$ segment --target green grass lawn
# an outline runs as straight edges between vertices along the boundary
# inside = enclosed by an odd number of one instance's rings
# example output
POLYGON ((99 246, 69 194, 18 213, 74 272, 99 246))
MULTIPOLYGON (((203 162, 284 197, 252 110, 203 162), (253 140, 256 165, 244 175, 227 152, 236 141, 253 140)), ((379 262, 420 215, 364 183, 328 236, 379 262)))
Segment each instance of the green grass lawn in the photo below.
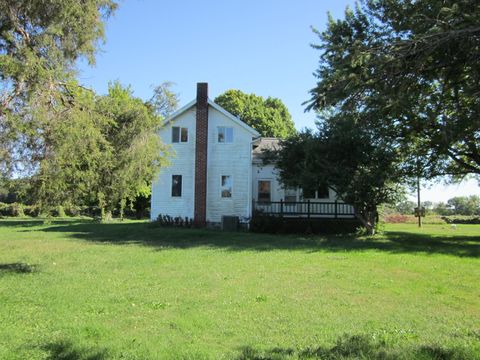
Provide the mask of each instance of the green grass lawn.
POLYGON ((458 225, 455 230, 448 225, 428 225, 419 231, 414 225, 388 224, 384 234, 373 238, 353 236, 306 237, 156 228, 142 222, 99 224, 83 220, 64 221, 47 225, 31 220, 2 220, 0 224, 0 359, 294 359, 298 358, 345 359, 355 358, 399 359, 480 359, 480 225, 458 225))

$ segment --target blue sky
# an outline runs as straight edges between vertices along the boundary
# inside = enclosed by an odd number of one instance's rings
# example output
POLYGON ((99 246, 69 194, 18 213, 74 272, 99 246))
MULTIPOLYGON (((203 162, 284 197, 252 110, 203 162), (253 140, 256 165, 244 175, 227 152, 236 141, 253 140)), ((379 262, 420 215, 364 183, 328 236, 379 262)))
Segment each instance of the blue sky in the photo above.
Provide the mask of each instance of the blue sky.
MULTIPOLYGON (((79 65, 81 83, 101 93, 106 92, 108 81, 117 80, 126 85, 130 84, 136 95, 146 100, 152 96, 152 87, 168 80, 176 83, 174 90, 180 94, 181 106, 194 98, 197 81, 208 82, 210 98, 214 98, 228 89, 236 89, 266 97, 271 96, 280 98, 290 110, 297 128, 314 127, 314 113, 305 113, 302 103, 309 98, 308 92, 315 84, 313 73, 317 67, 320 53, 309 45, 318 40, 311 27, 323 30, 327 22, 327 12, 331 12, 334 17, 341 17, 347 5, 353 5, 355 1, 341 0, 298 0, 294 2, 285 0, 210 0, 194 1, 123 0, 115 15, 108 20, 106 28, 106 41, 97 55, 95 68, 89 67, 83 61, 79 65)), ((477 183, 473 181, 449 189, 436 186, 426 193, 425 200, 443 201, 456 194, 480 193, 477 183)))

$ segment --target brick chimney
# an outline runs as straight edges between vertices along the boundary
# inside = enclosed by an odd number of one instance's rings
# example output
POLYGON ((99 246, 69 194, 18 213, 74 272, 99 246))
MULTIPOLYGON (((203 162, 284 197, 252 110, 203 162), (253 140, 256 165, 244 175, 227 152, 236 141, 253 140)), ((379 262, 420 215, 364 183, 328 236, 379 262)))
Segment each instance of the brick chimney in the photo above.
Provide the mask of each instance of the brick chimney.
POLYGON ((207 189, 207 162, 208 140, 208 83, 197 83, 196 114, 196 135, 195 139, 196 143, 195 149, 195 185, 194 208, 194 224, 198 227, 206 227, 206 211, 207 189))

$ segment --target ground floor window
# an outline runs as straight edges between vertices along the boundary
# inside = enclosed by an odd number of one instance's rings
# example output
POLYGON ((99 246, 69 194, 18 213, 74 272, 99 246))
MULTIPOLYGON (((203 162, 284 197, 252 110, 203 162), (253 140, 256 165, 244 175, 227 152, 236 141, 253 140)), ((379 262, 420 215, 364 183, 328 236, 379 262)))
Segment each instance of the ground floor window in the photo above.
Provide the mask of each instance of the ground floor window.
POLYGON ((284 201, 287 202, 296 202, 297 200, 296 193, 297 195, 297 190, 294 188, 286 188, 285 191, 284 201))
POLYGON ((325 184, 321 184, 317 189, 317 198, 320 199, 324 199, 329 198, 329 189, 327 185, 325 184))
POLYGON ((303 198, 306 199, 328 199, 329 197, 329 189, 327 185, 325 184, 321 184, 323 185, 319 185, 316 189, 303 189, 303 198))
POLYGON ((258 181, 258 201, 261 202, 270 202, 271 200, 271 181, 269 180, 262 180, 258 181))
POLYGON ((224 198, 228 198, 232 197, 232 177, 229 175, 222 175, 221 178, 221 197, 224 198))
POLYGON ((182 175, 172 175, 172 189, 171 193, 172 197, 181 197, 182 195, 182 175))

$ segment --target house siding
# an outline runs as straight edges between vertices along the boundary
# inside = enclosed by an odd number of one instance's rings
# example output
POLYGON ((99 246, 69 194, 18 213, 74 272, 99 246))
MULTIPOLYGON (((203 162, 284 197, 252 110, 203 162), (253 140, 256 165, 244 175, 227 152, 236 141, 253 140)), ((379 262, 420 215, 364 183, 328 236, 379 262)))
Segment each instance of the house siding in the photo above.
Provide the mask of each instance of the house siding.
POLYGON ((247 131, 242 127, 234 123, 229 118, 210 106, 209 114, 208 155, 207 188, 207 222, 212 223, 220 223, 223 215, 230 215, 242 217, 249 217, 251 213, 251 154, 252 134, 247 131), (232 190, 232 198, 221 198, 221 175, 228 175, 232 176, 233 183, 232 190), (233 143, 218 143, 217 139, 219 126, 233 127, 233 143))
POLYGON ((172 153, 169 165, 162 168, 158 177, 152 186, 151 213, 151 219, 155 220, 159 214, 167 214, 174 217, 178 216, 192 218, 194 213, 194 181, 195 159, 195 136, 196 132, 195 119, 195 108, 191 108, 161 129, 159 135, 163 143, 169 145, 172 153), (188 127, 188 142, 172 144, 171 139, 172 126, 188 127), (182 197, 171 197, 171 183, 172 175, 182 175, 182 197))
MULTIPOLYGON (((208 111, 207 179, 206 219, 207 223, 220 223, 223 215, 246 217, 251 217, 252 191, 252 153, 252 134, 243 127, 237 124, 210 105, 208 111), (233 143, 217 143, 218 126, 233 127, 233 143), (233 182, 231 198, 221 198, 221 175, 231 175, 233 182)), ((195 142, 196 126, 196 108, 193 107, 169 123, 159 132, 162 142, 170 145, 173 155, 168 166, 163 167, 157 179, 152 186, 151 219, 155 220, 159 214, 194 218, 195 186, 195 162, 196 146, 195 142), (172 126, 188 127, 189 143, 171 143, 171 132, 172 126), (182 175, 182 197, 176 198, 171 196, 171 175, 182 175)))

